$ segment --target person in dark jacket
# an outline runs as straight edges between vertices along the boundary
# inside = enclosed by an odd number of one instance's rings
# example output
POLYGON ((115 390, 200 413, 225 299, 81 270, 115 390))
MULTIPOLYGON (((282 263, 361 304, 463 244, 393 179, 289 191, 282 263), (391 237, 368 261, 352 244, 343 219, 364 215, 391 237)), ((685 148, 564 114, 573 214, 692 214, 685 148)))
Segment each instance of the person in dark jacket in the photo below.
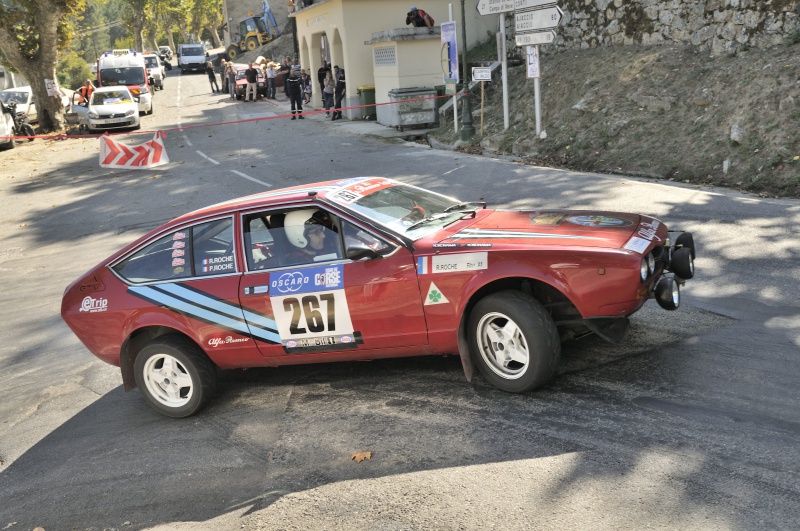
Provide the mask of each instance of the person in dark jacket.
POLYGON ((247 82, 247 86, 244 101, 257 101, 257 82, 259 70, 255 66, 252 62, 248 68, 245 72, 245 77, 247 82), (249 99, 252 91, 252 100, 249 99))
POLYGON ((205 70, 208 76, 210 84, 212 89, 212 93, 217 93, 221 91, 217 82, 216 76, 213 65, 211 61, 207 61, 206 68, 205 70))
POLYGON ((345 95, 346 91, 345 71, 342 67, 338 72, 334 94, 335 98, 335 103, 332 121, 342 119, 342 113, 341 109, 342 105, 342 101, 345 95))
POLYGON ((304 119, 302 114, 303 96, 305 85, 305 81, 300 75, 300 65, 295 65, 291 67, 290 75, 287 79, 287 90, 291 104, 292 121, 297 118, 304 119), (299 116, 295 116, 296 112, 299 116))

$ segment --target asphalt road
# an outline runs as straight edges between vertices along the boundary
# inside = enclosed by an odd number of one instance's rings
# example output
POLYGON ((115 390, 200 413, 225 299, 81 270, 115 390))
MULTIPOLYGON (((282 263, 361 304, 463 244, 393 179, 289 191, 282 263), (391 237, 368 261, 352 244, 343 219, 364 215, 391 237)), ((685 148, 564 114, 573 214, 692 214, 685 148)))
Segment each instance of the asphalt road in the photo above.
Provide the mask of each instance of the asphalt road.
MULTIPOLYGON (((800 202, 762 199, 694 186, 546 169, 353 134, 354 126, 310 116, 305 120, 269 119, 289 110, 286 102, 240 103, 210 93, 205 75, 180 75, 173 69, 142 129, 165 129, 170 165, 146 171, 100 169, 97 139, 41 140, 0 154, 2 320, 0 336, 0 529, 373 529, 788 529, 800 526, 800 404, 797 382, 800 378, 800 202), (224 372, 217 398, 200 415, 184 420, 169 420, 150 410, 137 391, 123 393, 118 370, 92 357, 59 319, 60 297, 69 282, 121 246, 168 219, 201 206, 277 187, 358 175, 383 175, 503 208, 572 207, 633 211, 656 215, 672 227, 692 230, 699 247, 696 278, 687 284, 681 309, 666 313, 653 302, 635 316, 628 338, 617 346, 592 337, 565 344, 557 378, 540 392, 506 395, 478 378, 467 384, 456 356, 224 372), (372 459, 357 463, 350 458, 357 451, 372 451, 372 459)), ((131 144, 149 139, 142 133, 124 139, 131 144)))

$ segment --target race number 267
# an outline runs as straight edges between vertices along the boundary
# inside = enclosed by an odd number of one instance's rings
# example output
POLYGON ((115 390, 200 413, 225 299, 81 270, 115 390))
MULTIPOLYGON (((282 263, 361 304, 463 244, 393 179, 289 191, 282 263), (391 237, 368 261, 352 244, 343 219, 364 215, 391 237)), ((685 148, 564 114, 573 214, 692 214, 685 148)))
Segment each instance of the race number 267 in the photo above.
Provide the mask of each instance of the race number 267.
POLYGON ((315 333, 326 332, 330 333, 335 331, 335 301, 332 292, 318 295, 307 295, 299 299, 295 297, 286 298, 283 302, 284 310, 292 313, 290 328, 290 334, 304 334, 308 332, 315 333), (324 312, 321 308, 324 303, 324 312))

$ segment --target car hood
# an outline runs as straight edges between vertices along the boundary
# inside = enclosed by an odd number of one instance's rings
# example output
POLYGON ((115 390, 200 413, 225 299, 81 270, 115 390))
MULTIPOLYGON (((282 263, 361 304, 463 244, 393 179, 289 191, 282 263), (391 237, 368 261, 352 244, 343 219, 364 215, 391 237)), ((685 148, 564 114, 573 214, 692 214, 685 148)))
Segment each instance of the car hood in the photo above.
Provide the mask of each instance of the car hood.
POLYGON ((99 114, 117 114, 124 113, 130 110, 138 111, 138 108, 136 102, 132 102, 130 103, 124 103, 104 105, 92 105, 90 109, 92 111, 99 114))
POLYGON ((480 210, 476 222, 458 230, 441 240, 436 246, 444 247, 448 244, 469 247, 485 247, 506 244, 513 247, 526 246, 570 246, 611 248, 618 249, 624 246, 639 227, 641 215, 615 212, 572 210, 532 210, 530 211, 482 211, 486 214, 482 216, 480 210))

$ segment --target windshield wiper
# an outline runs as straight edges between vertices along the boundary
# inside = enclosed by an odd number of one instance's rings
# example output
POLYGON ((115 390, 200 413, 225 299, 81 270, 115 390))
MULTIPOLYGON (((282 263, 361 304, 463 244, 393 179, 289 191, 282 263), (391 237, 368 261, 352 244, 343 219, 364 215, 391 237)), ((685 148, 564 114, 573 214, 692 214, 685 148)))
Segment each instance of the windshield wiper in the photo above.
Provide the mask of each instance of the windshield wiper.
POLYGON ((435 214, 431 216, 422 219, 405 228, 406 231, 409 231, 416 227, 426 224, 430 222, 438 220, 449 217, 450 213, 441 213, 439 214, 435 214))
POLYGON ((458 210, 462 210, 468 207, 475 206, 483 208, 481 209, 486 209, 486 202, 480 201, 473 201, 469 202, 464 202, 455 204, 448 207, 444 209, 444 212, 450 212, 458 210))

